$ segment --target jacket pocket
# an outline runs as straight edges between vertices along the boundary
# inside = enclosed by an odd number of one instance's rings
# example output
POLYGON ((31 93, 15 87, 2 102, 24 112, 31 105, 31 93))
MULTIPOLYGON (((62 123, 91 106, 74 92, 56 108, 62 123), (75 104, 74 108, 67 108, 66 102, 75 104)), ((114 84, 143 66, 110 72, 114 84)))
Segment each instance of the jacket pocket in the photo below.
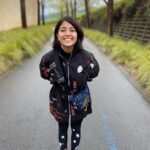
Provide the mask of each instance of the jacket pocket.
POLYGON ((55 86, 54 85, 51 89, 49 99, 49 105, 50 113, 57 119, 64 119, 62 118, 66 117, 67 113, 65 111, 65 105, 63 103, 61 96, 61 92, 58 90, 60 89, 55 86))

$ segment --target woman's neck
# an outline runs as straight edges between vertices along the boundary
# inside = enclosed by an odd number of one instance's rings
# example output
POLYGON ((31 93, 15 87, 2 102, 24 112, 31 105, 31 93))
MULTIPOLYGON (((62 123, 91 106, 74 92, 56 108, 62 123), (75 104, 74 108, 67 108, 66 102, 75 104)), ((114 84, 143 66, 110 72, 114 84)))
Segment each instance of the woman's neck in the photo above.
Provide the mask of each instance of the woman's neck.
POLYGON ((66 51, 68 52, 64 51, 61 47, 60 52, 60 54, 68 61, 70 58, 72 54, 72 50, 71 52, 66 51))
POLYGON ((62 50, 66 53, 71 53, 73 49, 73 47, 65 47, 61 45, 62 50))

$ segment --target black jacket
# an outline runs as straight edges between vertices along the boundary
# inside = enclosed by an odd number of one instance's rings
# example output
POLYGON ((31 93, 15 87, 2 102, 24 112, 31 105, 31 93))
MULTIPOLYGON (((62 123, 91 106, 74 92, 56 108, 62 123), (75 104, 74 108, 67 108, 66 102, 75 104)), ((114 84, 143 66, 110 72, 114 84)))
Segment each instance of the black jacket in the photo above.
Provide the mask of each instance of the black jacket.
POLYGON ((89 52, 85 50, 80 51, 74 50, 73 51, 70 55, 65 53, 61 50, 57 51, 58 50, 51 50, 42 57, 40 64, 40 69, 41 77, 50 81, 53 86, 52 87, 50 91, 49 99, 50 105, 50 111, 57 121, 62 122, 68 122, 69 117, 71 114, 71 117, 72 121, 76 121, 80 119, 83 119, 88 114, 92 113, 91 102, 91 97, 86 109, 81 110, 83 111, 78 111, 72 107, 72 106, 68 101, 68 96, 71 94, 75 93, 81 89, 87 84, 87 82, 93 80, 91 79, 95 77, 98 75, 99 71, 99 66, 97 62, 92 53, 89 52))

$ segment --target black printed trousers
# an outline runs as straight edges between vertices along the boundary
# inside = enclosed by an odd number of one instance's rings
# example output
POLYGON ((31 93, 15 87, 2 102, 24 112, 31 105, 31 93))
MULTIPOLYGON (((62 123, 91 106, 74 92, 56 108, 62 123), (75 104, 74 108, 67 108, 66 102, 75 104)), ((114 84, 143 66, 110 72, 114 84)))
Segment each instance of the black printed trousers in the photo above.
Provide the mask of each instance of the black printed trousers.
MULTIPOLYGON (((82 120, 80 120, 76 122, 71 122, 71 150, 78 150, 79 145, 81 136, 81 126, 82 120)), ((65 123, 58 123, 59 128, 58 137, 60 146, 60 150, 67 150, 67 144, 68 136, 67 132, 68 130, 69 122, 65 123)))

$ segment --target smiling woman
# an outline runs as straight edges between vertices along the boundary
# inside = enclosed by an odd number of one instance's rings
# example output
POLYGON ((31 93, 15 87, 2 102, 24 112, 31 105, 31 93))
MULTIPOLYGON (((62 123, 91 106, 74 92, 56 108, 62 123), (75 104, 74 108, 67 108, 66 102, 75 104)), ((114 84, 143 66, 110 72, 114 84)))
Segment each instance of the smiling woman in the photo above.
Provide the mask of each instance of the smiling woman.
POLYGON ((71 52, 73 48, 75 43, 76 43, 77 39, 77 33, 74 27, 69 23, 65 21, 64 21, 60 27, 58 31, 58 32, 57 36, 58 40, 61 44, 62 49, 67 53, 70 53, 71 52))
POLYGON ((49 99, 50 111, 57 121, 58 121, 60 150, 67 150, 67 141, 68 137, 67 134, 69 123, 69 119, 71 119, 71 127, 72 131, 71 140, 71 150, 78 150, 80 141, 81 133, 80 128, 81 130, 81 125, 82 121, 88 114, 92 113, 91 100, 90 92, 88 87, 87 82, 90 81, 98 75, 99 71, 99 66, 97 62, 92 53, 88 52, 89 51, 84 50, 82 43, 84 36, 83 30, 77 21, 70 17, 65 17, 60 19, 56 25, 54 32, 53 50, 45 54, 42 58, 40 64, 40 70, 42 78, 49 80, 53 86, 52 87, 50 93, 49 99))

